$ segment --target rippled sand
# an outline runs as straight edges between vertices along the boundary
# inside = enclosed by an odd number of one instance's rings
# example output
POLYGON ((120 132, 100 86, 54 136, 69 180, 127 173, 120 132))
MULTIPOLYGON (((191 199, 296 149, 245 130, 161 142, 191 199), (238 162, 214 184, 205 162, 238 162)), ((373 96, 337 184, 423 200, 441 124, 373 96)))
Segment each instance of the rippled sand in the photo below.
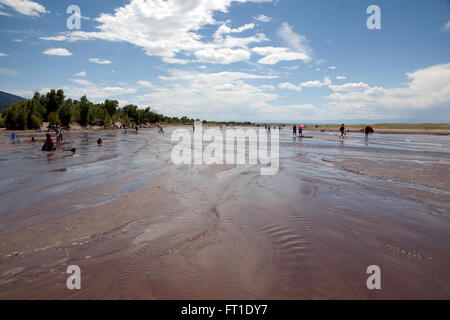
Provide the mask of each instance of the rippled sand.
POLYGON ((55 154, 43 154, 36 145, 7 145, 7 136, 0 136, 0 295, 0 299, 22 298, 27 299, 383 299, 450 299, 450 138, 445 136, 373 135, 367 144, 360 134, 352 134, 342 143, 335 134, 311 132, 315 139, 292 139, 289 129, 282 132, 280 146, 280 173, 274 176, 261 176, 259 166, 176 166, 169 160, 173 145, 168 128, 166 135, 158 135, 156 130, 142 130, 140 135, 122 135, 119 131, 89 132, 89 142, 83 142, 84 133, 68 133, 66 145, 55 154), (68 265, 80 265, 82 272, 82 291, 70 291, 66 287, 68 265), (366 268, 371 265, 380 265, 382 290, 372 292, 366 288, 366 268), (94 142, 101 135, 105 144, 100 147, 94 142), (76 155, 67 150, 73 146, 77 148, 76 155))

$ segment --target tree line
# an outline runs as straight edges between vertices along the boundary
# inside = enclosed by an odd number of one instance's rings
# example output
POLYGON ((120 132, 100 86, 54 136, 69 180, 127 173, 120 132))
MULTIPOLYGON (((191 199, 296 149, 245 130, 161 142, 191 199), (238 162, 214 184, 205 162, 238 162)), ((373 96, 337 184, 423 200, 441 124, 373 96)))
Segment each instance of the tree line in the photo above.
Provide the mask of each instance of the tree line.
POLYGON ((118 121, 124 126, 159 123, 176 124, 191 124, 196 120, 185 117, 180 118, 174 117, 168 117, 158 113, 151 111, 149 107, 145 109, 140 109, 135 105, 128 105, 119 109, 119 102, 115 100, 106 100, 102 103, 92 103, 85 95, 79 100, 74 100, 65 97, 63 89, 55 90, 53 89, 43 96, 37 91, 31 99, 15 103, 11 105, 2 112, 0 119, 0 126, 5 127, 9 130, 26 130, 39 129, 43 122, 49 122, 50 124, 67 126, 71 123, 77 123, 83 126, 100 126, 111 127, 118 121))

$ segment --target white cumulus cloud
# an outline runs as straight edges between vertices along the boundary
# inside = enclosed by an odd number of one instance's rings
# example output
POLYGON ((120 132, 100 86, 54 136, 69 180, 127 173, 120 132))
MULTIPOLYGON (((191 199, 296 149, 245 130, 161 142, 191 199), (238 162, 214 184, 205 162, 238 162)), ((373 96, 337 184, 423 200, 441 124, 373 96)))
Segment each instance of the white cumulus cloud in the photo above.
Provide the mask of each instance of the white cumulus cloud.
MULTIPOLYGON (((0 4, 6 5, 7 6, 19 13, 24 15, 35 16, 40 16, 40 14, 48 13, 44 6, 36 2, 29 0, 0 0, 0 4)), ((10 15, 6 13, 2 15, 10 15)))
POLYGON ((348 83, 341 85, 331 85, 328 87, 334 91, 354 91, 363 90, 369 88, 369 85, 365 83, 361 82, 359 83, 348 83))
POLYGON ((320 88, 322 87, 331 85, 331 81, 329 77, 325 77, 323 81, 317 80, 302 82, 301 85, 303 87, 313 87, 320 88))
POLYGON ((260 15, 254 18, 257 21, 267 23, 272 21, 272 18, 265 15, 264 14, 260 14, 260 15))
POLYGON ((310 62, 312 54, 313 50, 309 47, 307 38, 304 36, 293 31, 292 27, 288 23, 284 22, 278 32, 278 34, 292 51, 301 54, 305 56, 304 62, 310 62))
POLYGON ((90 40, 97 39, 116 42, 127 42, 137 46, 143 48, 148 55, 161 57, 165 62, 186 64, 190 61, 179 56, 182 55, 189 57, 193 53, 205 60, 221 63, 230 62, 235 62, 238 57, 249 59, 249 54, 244 55, 242 50, 246 50, 246 45, 253 41, 262 41, 262 36, 254 36, 249 39, 233 38, 229 34, 242 32, 253 28, 255 24, 248 24, 236 29, 229 28, 225 25, 220 27, 216 38, 211 42, 204 42, 199 32, 204 26, 218 24, 213 15, 218 12, 226 13, 233 2, 245 3, 250 2, 256 3, 271 2, 271 0, 229 0, 209 1, 203 0, 181 1, 157 1, 131 0, 130 2, 118 8, 111 14, 103 13, 95 19, 99 23, 98 30, 93 32, 81 31, 68 32, 56 36, 42 37, 43 40, 69 41, 90 40), (235 50, 231 59, 225 61, 222 56, 224 47, 229 48, 228 52, 235 50))
POLYGON ((283 82, 285 83, 281 83, 277 86, 281 89, 284 89, 298 91, 302 91, 302 87, 301 86, 297 86, 293 84, 288 82, 283 82))
POLYGON ((111 64, 111 61, 97 58, 88 58, 89 62, 99 64, 111 64))
POLYGON ((364 91, 353 91, 342 93, 335 93, 325 98, 331 99, 330 105, 333 110, 338 110, 357 117, 366 117, 383 115, 387 117, 405 117, 405 111, 420 111, 447 108, 450 102, 450 63, 446 64, 435 65, 406 74, 410 81, 405 88, 401 88, 366 87, 364 91))
POLYGON ((42 53, 46 55, 64 56, 71 56, 72 54, 70 51, 64 48, 53 48, 46 50, 42 53))
POLYGON ((149 81, 138 81, 138 84, 143 87, 149 88, 153 88, 155 86, 149 81))
POLYGON ((281 61, 292 61, 296 60, 309 61, 309 56, 305 54, 301 53, 293 52, 287 48, 279 47, 256 47, 251 49, 251 50, 259 55, 265 56, 257 61, 259 62, 257 63, 270 65, 274 65, 281 61))

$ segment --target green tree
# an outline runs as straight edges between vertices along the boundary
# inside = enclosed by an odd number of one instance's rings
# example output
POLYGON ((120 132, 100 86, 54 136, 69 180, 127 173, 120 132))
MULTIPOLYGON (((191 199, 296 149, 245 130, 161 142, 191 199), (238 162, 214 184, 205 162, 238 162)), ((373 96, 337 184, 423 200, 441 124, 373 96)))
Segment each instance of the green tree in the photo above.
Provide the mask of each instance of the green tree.
POLYGON ((128 105, 123 108, 123 112, 127 115, 130 120, 135 120, 137 117, 137 111, 138 107, 134 105, 128 105))
POLYGON ((127 126, 131 124, 131 123, 127 114, 125 114, 121 119, 121 121, 122 125, 127 126))
POLYGON ((90 104, 86 96, 83 96, 80 101, 79 105, 80 115, 80 124, 84 126, 88 124, 88 116, 90 104))
POLYGON ((8 130, 15 130, 17 129, 18 109, 17 104, 14 104, 9 107, 9 108, 5 110, 3 114, 4 120, 4 124, 8 130))
POLYGON ((72 101, 73 100, 69 99, 64 102, 64 103, 59 109, 58 115, 60 120, 63 125, 69 125, 72 120, 72 101))
POLYGON ((61 124, 61 122, 57 113, 55 112, 51 112, 53 113, 50 113, 48 117, 48 121, 50 124, 54 124, 57 125, 61 124))
POLYGON ((16 129, 19 130, 27 130, 28 128, 28 113, 26 108, 23 104, 21 105, 20 105, 18 113, 16 129))
POLYGON ((36 114, 32 114, 29 118, 29 128, 32 129, 38 129, 40 128, 42 123, 42 119, 36 114))
POLYGON ((58 108, 62 106, 64 104, 65 98, 64 91, 61 89, 59 89, 56 94, 56 101, 58 108))
POLYGON ((112 117, 117 111, 119 104, 119 102, 115 100, 105 100, 104 105, 110 117, 112 117))
POLYGON ((87 124, 92 125, 92 126, 96 125, 96 120, 94 106, 92 105, 88 105, 87 120, 87 124))
POLYGON ((55 90, 53 88, 51 91, 47 93, 46 98, 46 109, 48 113, 47 116, 49 116, 49 114, 54 113, 58 111, 58 98, 55 90))
POLYGON ((38 100, 37 100, 33 98, 33 99, 27 101, 27 125, 28 129, 39 129, 42 123, 42 118, 36 106, 38 104, 38 100))

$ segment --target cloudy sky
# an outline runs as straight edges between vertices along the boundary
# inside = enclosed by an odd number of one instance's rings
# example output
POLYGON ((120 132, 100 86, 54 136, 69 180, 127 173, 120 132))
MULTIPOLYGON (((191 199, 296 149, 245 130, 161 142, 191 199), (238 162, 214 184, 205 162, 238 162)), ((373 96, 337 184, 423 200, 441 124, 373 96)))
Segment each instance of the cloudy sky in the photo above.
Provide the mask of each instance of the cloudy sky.
POLYGON ((329 121, 344 120, 450 122, 450 0, 421 1, 405 0, 386 1, 345 0, 341 1, 267 0, 104 0, 87 1, 0 0, 0 90, 30 97, 35 90, 44 92, 50 88, 63 88, 68 96, 78 99, 85 94, 92 101, 117 98, 122 105, 133 104, 153 109, 170 116, 187 116, 209 120, 287 121, 329 121), (381 30, 368 30, 366 22, 370 15, 365 11, 373 3, 381 8, 381 30), (70 30, 67 26, 67 7, 76 3, 81 9, 81 28, 70 30))

